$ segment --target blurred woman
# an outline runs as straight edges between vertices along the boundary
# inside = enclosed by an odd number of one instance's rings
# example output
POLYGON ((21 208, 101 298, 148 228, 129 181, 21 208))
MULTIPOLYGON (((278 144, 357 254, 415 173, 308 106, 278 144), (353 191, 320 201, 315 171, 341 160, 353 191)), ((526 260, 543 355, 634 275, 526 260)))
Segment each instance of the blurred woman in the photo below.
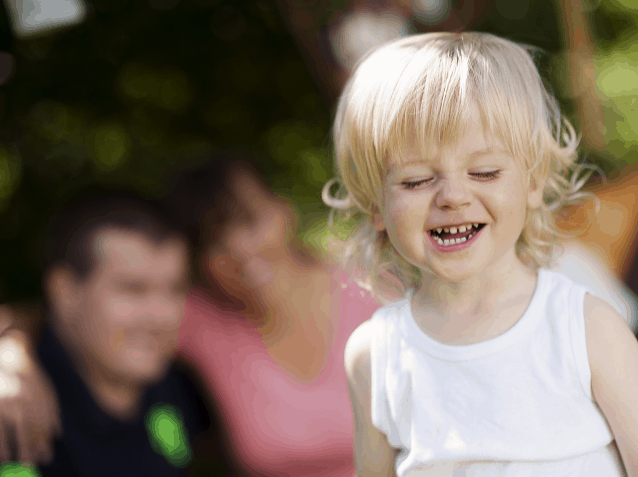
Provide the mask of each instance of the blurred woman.
POLYGON ((347 338, 358 325, 370 317, 378 305, 369 295, 346 279, 338 268, 315 257, 295 236, 296 216, 289 204, 272 192, 249 163, 226 157, 217 157, 198 169, 183 174, 168 199, 169 206, 185 220, 196 244, 197 284, 189 297, 181 330, 181 352, 198 367, 210 389, 238 470, 254 475, 281 476, 350 476, 355 475, 352 450, 353 420, 348 397, 343 358, 347 338))

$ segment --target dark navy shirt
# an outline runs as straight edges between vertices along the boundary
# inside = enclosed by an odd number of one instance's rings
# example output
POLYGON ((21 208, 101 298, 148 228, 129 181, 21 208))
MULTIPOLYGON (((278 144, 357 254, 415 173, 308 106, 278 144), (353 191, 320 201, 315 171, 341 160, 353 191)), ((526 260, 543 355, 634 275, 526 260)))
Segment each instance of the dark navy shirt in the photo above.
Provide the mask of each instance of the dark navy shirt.
POLYGON ((47 330, 38 350, 41 362, 52 380, 58 394, 61 408, 63 435, 56 441, 54 463, 39 468, 43 477, 63 476, 92 477, 148 477, 179 476, 188 462, 193 439, 199 433, 208 429, 211 421, 203 401, 194 384, 185 374, 174 369, 169 372, 165 379, 147 390, 139 418, 129 422, 122 422, 109 416, 97 406, 84 383, 74 369, 69 357, 51 331, 47 330), (179 449, 175 450, 177 440, 180 445, 179 449))

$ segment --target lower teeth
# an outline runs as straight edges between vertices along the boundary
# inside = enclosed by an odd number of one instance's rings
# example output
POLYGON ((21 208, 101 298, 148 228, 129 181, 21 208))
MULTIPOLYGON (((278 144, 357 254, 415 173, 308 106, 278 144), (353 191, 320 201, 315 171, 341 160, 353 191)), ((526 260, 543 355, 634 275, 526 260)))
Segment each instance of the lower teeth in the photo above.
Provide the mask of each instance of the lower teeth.
POLYGON ((437 243, 439 243, 439 245, 448 246, 460 243, 462 243, 470 239, 474 236, 476 232, 473 233, 469 235, 469 236, 458 239, 447 240, 443 240, 439 237, 436 238, 437 243))

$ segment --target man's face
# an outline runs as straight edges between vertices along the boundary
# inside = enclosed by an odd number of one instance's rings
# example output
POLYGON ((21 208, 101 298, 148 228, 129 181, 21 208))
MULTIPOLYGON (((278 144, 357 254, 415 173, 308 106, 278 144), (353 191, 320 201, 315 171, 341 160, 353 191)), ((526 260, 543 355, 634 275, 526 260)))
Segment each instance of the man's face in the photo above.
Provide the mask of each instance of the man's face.
POLYGON ((133 380, 144 383, 151 383, 162 378, 168 368, 177 344, 177 337, 188 287, 188 253, 186 243, 178 238, 156 243, 142 235, 114 229, 107 229, 97 234, 94 244, 96 263, 86 279, 78 281, 73 288, 75 311, 66 331, 89 367, 116 381, 133 380))

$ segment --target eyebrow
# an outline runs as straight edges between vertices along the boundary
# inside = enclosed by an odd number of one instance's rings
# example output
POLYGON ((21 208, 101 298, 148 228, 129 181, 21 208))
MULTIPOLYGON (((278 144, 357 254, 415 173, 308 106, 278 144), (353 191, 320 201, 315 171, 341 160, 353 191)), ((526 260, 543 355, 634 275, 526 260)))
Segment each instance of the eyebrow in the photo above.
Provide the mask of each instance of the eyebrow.
MULTIPOLYGON (((499 152, 491 147, 475 151, 469 154, 468 158, 473 159, 487 155, 490 155, 499 152)), ((427 159, 420 158, 422 159, 418 159, 401 161, 400 167, 408 166, 414 164, 419 164, 428 162, 427 159)), ((390 163, 387 172, 390 173, 394 171, 397 167, 395 163, 390 163)))
POLYGON ((482 150, 479 150, 474 152, 469 155, 470 158, 473 158, 496 153, 497 151, 490 147, 489 147, 482 150))

